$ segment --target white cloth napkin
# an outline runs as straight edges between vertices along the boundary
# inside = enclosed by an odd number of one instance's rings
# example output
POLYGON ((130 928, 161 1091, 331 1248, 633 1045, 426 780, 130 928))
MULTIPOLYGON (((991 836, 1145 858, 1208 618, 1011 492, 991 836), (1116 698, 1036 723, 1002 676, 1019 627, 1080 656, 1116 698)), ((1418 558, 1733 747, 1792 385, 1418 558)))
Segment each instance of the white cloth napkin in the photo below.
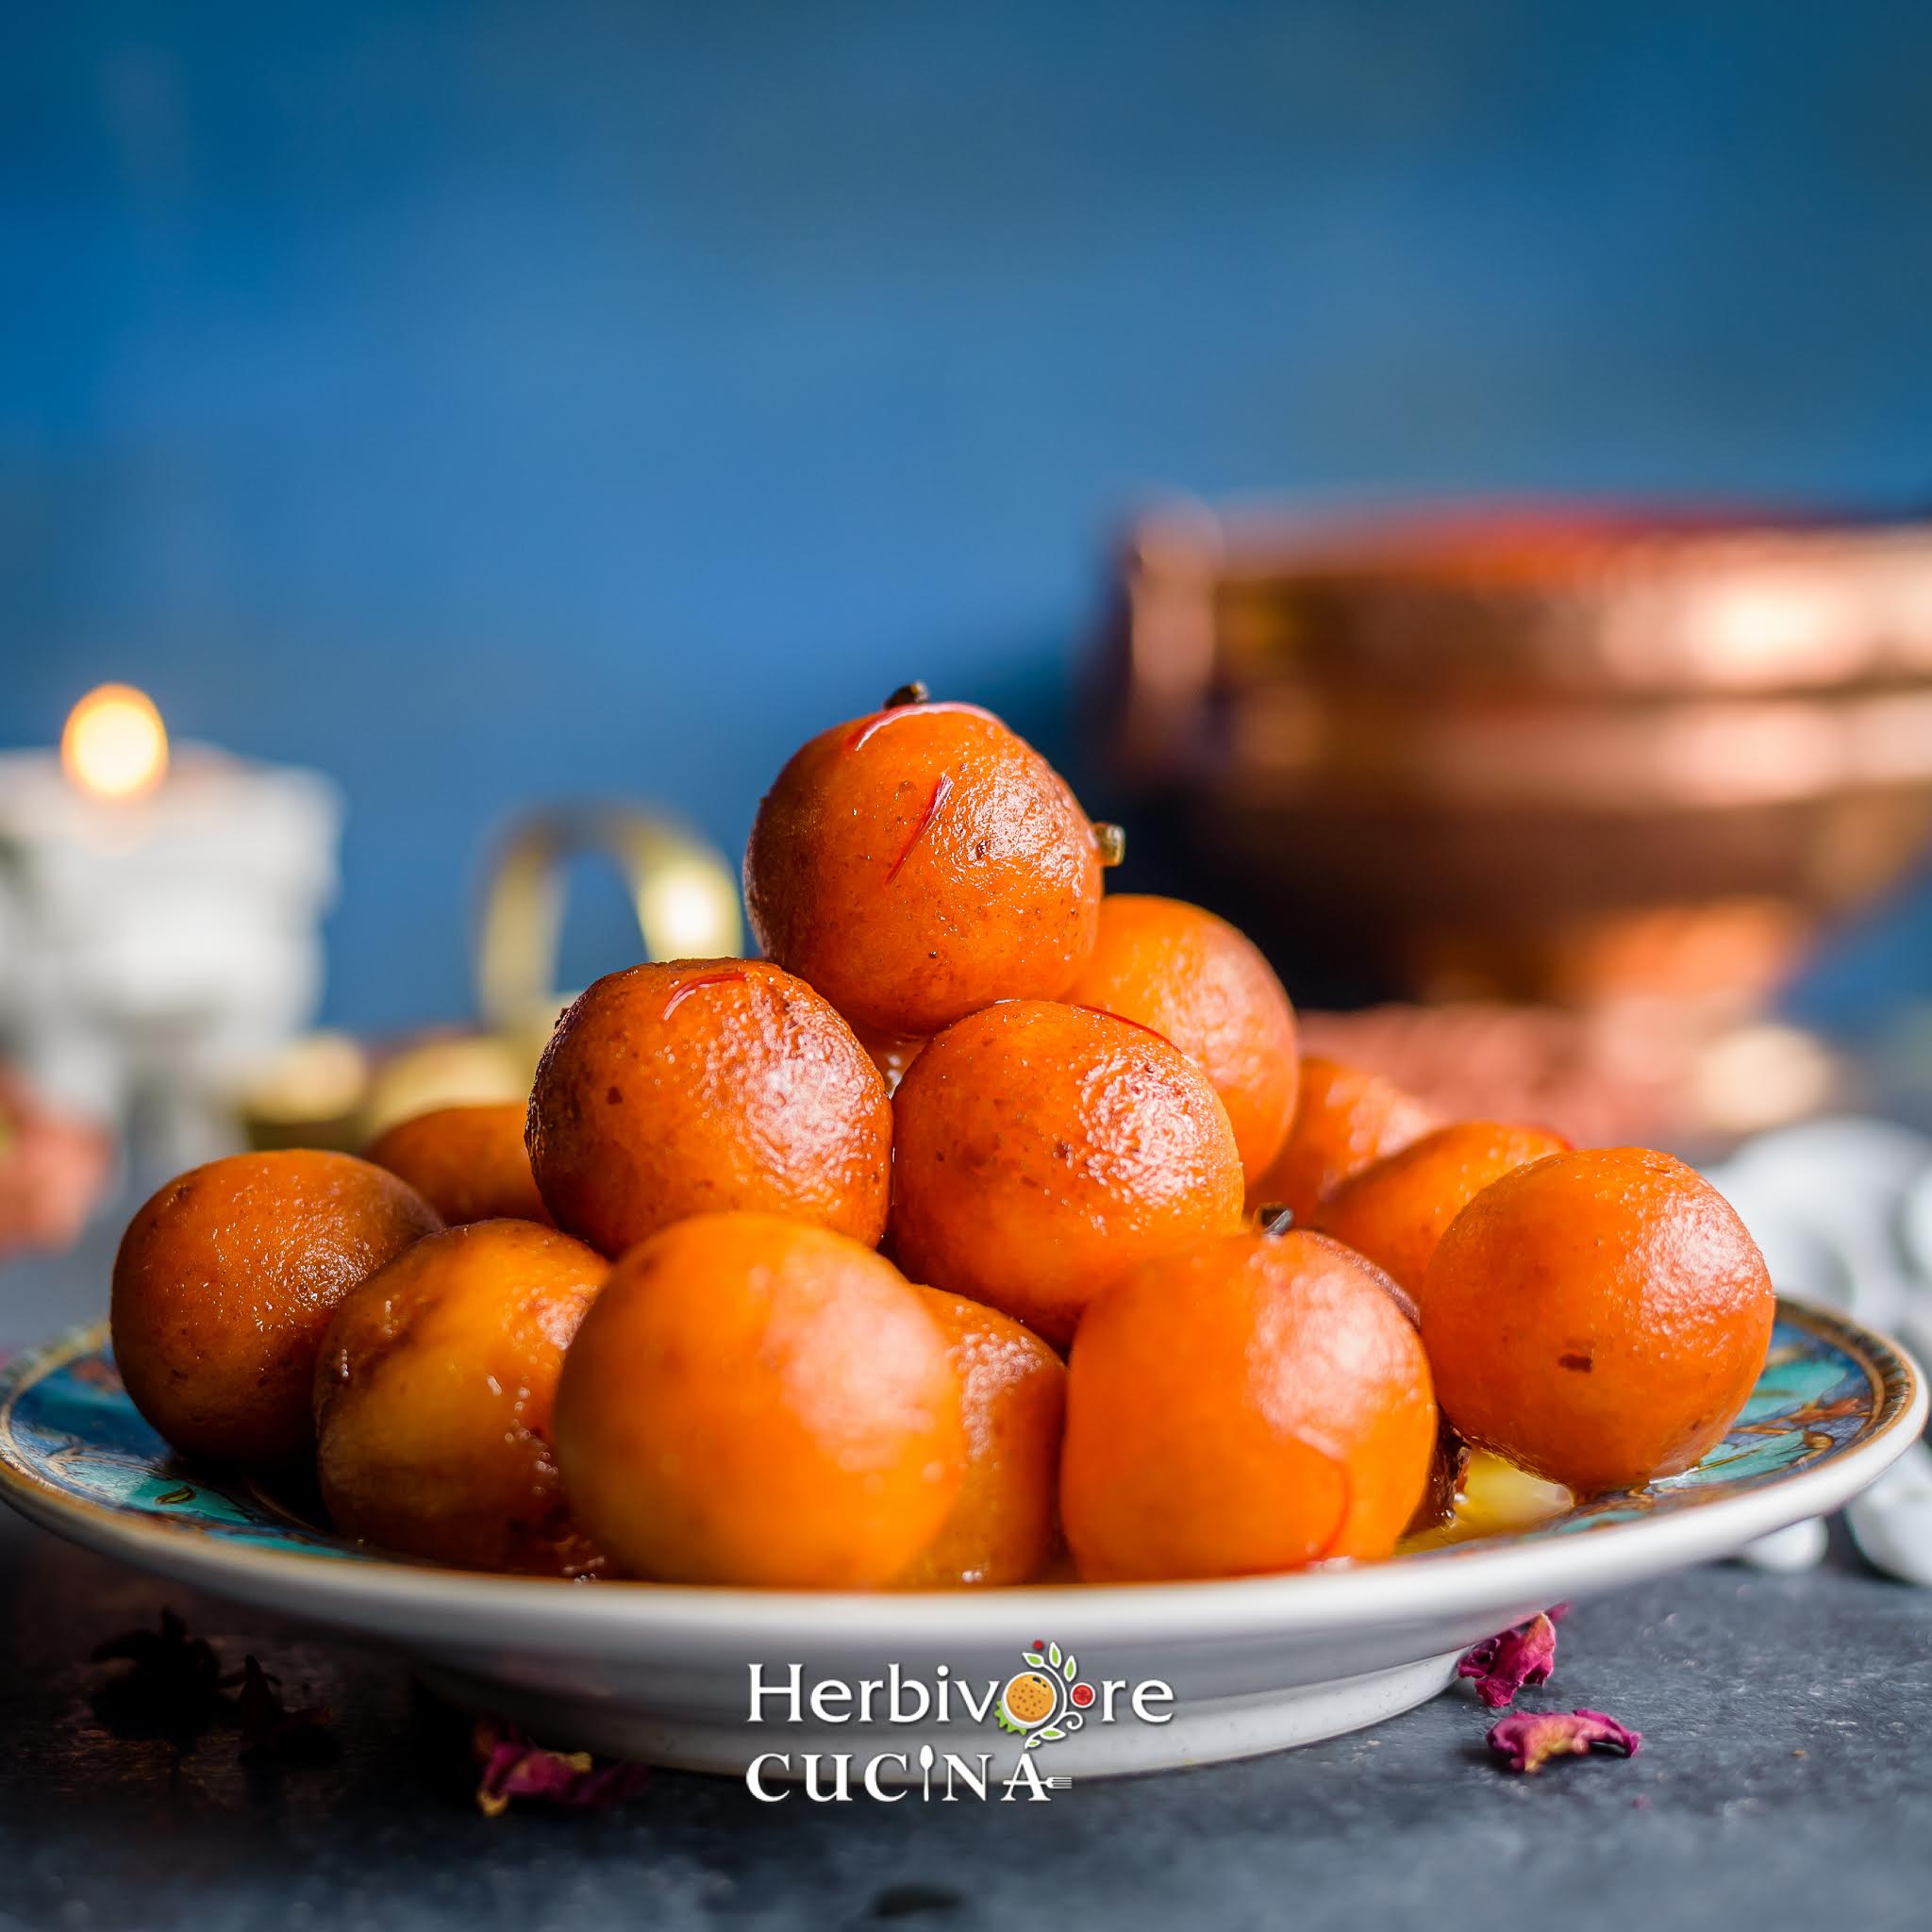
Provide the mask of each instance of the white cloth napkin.
MULTIPOLYGON (((1707 1174, 1750 1227, 1780 1291, 1840 1307, 1862 1322, 1897 1334, 1924 1358, 1932 1356, 1932 1140, 1890 1122, 1832 1116, 1760 1135, 1707 1174)), ((1874 1567, 1903 1580, 1932 1587, 1932 1451, 1920 1443, 1846 1509, 1846 1524, 1860 1552, 1874 1567)), ((1792 1571, 1814 1565, 1825 1553, 1824 1525, 1812 1522, 1765 1539, 1743 1553, 1744 1560, 1771 1570, 1792 1571)))

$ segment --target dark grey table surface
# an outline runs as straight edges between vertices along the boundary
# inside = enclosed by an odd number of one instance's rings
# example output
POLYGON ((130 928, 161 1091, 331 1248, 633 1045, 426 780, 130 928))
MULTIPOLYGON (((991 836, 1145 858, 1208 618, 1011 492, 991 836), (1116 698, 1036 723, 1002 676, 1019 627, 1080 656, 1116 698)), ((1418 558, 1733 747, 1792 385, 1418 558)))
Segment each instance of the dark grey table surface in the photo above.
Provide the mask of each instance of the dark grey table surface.
MULTIPOLYGON (((323 1927, 845 1926, 1195 1925, 1687 1928, 1767 1924, 1922 1928, 1932 1924, 1932 1597, 1866 1574, 1841 1546, 1823 1570, 1792 1578, 1714 1566, 1580 1607, 1564 1626, 1557 1677, 1524 1704, 1605 1708, 1646 1734, 1640 1757, 1558 1761, 1535 1779, 1504 1774, 1482 1746, 1487 1717, 1460 1689, 1374 1730, 1250 1763, 1074 1788, 1043 1806, 758 1805, 736 1782, 663 1773, 617 1811, 484 1819, 474 1807, 465 1730, 412 1689, 406 1666, 164 1584, 63 1545, 8 1516, 0 1525, 0 1927, 323 1927), (326 1704, 333 1715, 325 1755, 275 1768, 244 1764, 228 1728, 169 1739, 118 1712, 89 1653, 99 1640, 153 1619, 170 1603, 234 1665, 250 1650, 283 1678, 291 1702, 326 1704)), ((97 1239, 74 1258, 0 1270, 0 1343, 16 1345, 99 1310, 106 1254, 97 1239)))

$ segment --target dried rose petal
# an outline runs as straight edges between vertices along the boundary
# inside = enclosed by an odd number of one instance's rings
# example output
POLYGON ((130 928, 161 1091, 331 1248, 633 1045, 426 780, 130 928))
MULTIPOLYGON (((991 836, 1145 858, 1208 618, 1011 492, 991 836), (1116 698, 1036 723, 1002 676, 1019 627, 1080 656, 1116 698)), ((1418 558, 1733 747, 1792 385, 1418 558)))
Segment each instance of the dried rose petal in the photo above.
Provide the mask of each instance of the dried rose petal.
POLYGON ((1507 1630, 1473 1647, 1458 1662, 1457 1677, 1474 1679, 1477 1697, 1487 1707, 1508 1707, 1522 1687, 1547 1682, 1553 1668, 1557 1645, 1556 1621, 1568 1607, 1559 1605, 1554 1611, 1540 1613, 1524 1625, 1507 1630))
POLYGON ((1507 1759, 1510 1770, 1535 1774, 1549 1758, 1562 1755, 1585 1755, 1596 1748, 1629 1757, 1639 1754, 1642 1735, 1601 1712, 1581 1708, 1572 1712, 1516 1713, 1498 1721, 1486 1735, 1489 1745, 1507 1759))
POLYGON ((473 1749, 482 1767, 475 1796, 479 1807, 487 1817, 501 1816, 513 1799, 531 1799, 565 1808, 596 1808, 618 1802, 641 1788, 649 1774, 644 1766, 619 1761, 596 1768, 589 1753, 560 1753, 534 1745, 515 1727, 492 1719, 480 1719, 473 1734, 473 1749))

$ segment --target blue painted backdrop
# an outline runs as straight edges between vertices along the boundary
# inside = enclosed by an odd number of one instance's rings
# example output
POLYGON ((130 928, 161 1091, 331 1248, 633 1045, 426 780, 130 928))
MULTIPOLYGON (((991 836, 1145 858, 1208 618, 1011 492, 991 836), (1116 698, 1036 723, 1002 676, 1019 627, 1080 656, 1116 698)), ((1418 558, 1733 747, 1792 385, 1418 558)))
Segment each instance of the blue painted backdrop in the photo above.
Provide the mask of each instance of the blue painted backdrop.
MULTIPOLYGON (((1483 487, 1761 491, 1892 505, 1932 498, 1932 8, 1876 5, 1324 4, 868 5, 144 5, 15 8, 0 69, 0 742, 47 741, 79 688, 113 675, 147 685, 181 732, 333 771, 352 801, 347 890, 333 926, 332 1013, 367 1025, 463 1008, 464 938, 478 831, 513 802, 561 790, 653 791, 735 848, 762 783, 798 736, 913 674, 1003 703, 1056 750, 1070 743, 1069 672, 1094 612, 1103 543, 1125 507, 1162 488, 1351 492, 1483 487)), ((1820 996, 1846 1006, 1932 947, 1923 903, 1840 957, 1820 996)), ((576 921, 571 965, 579 977, 625 950, 613 894, 576 921)))

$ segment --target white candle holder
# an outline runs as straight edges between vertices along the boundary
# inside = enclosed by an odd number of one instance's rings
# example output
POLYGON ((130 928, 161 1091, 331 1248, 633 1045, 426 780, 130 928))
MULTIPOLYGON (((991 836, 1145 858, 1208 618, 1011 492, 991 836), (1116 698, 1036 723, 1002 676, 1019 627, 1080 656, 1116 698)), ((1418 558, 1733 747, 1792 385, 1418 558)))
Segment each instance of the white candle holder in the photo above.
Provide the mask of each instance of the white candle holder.
POLYGON ((253 765, 192 744, 182 748, 163 782, 142 797, 92 797, 71 782, 51 752, 0 753, 0 1044, 49 1099, 125 1127, 138 1111, 156 1135, 155 1156, 179 1165, 233 1142, 222 1090, 253 1060, 312 1021, 325 978, 320 920, 336 891, 342 801, 331 782, 310 771, 253 765))

